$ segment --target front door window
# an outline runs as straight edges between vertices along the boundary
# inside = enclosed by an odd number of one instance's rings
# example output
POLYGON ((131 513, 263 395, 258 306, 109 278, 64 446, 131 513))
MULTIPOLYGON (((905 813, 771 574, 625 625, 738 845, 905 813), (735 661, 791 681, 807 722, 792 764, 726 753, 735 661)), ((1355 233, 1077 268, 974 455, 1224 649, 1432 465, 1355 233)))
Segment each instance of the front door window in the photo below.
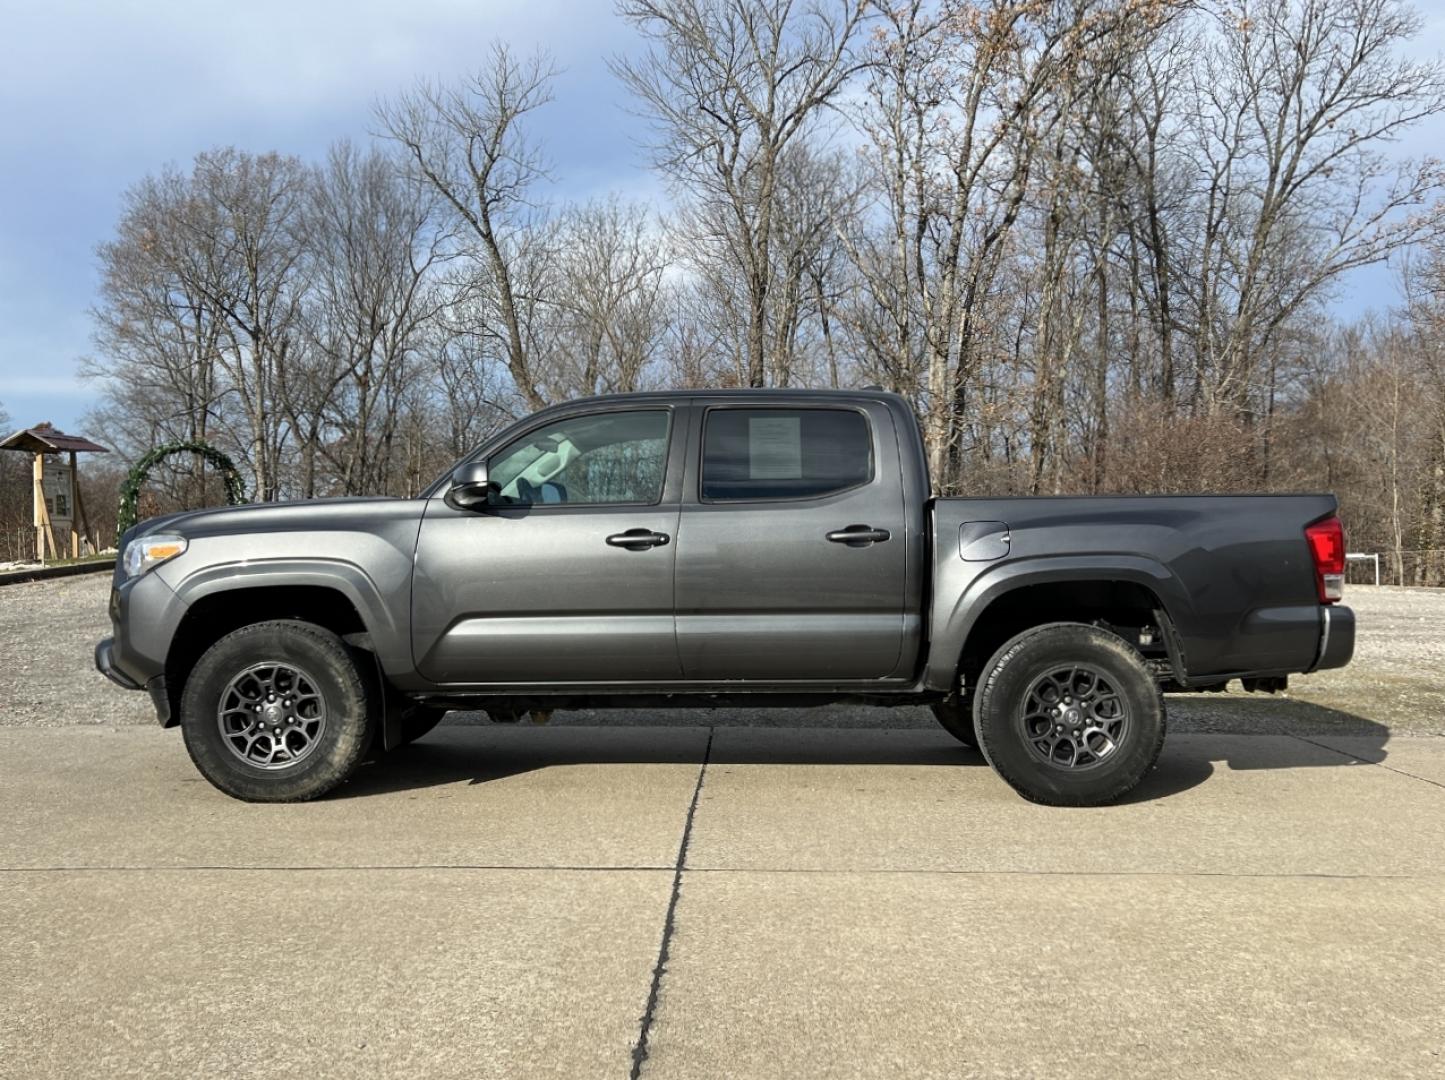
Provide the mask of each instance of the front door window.
POLYGON ((497 485, 499 505, 520 506, 555 504, 584 505, 632 504, 651 505, 660 501, 666 467, 669 414, 668 410, 639 410, 571 417, 534 430, 494 455, 488 463, 489 478, 497 485))

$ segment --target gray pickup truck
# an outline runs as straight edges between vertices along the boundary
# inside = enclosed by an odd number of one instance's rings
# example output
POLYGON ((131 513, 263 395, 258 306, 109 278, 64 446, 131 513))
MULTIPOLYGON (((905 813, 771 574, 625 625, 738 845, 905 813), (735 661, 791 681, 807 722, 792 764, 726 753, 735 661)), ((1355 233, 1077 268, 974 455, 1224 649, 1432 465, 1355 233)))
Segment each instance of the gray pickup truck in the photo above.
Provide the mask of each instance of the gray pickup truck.
POLYGON ((1135 497, 932 498, 918 423, 904 399, 884 392, 740 391, 641 394, 582 400, 544 410, 501 433, 415 499, 336 499, 207 510, 148 520, 123 536, 109 607, 115 633, 96 647, 96 667, 124 688, 149 690, 162 725, 179 725, 194 763, 216 787, 243 800, 282 801, 316 798, 345 781, 365 758, 381 756, 429 731, 449 708, 483 709, 497 722, 556 708, 822 704, 929 705, 945 730, 981 754, 1023 797, 1053 805, 1104 804, 1129 792, 1154 765, 1165 733, 1163 693, 1217 689, 1238 678, 1247 690, 1281 690, 1290 674, 1346 665, 1353 651, 1354 617, 1341 599, 1345 541, 1331 494, 1135 497))

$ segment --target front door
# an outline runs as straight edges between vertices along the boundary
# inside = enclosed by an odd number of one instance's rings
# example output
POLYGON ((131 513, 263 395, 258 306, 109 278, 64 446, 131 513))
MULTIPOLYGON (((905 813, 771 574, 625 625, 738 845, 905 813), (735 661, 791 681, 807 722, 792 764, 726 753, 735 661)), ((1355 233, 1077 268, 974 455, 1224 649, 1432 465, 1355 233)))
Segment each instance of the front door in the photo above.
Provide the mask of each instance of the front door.
POLYGON ((677 635, 684 673, 693 680, 874 680, 890 677, 899 668, 904 639, 908 538, 896 437, 888 410, 863 403, 857 405, 795 406, 716 405, 703 410, 699 450, 693 457, 679 531, 677 574, 677 635))
POLYGON ((489 479, 497 486, 492 505, 478 512, 453 509, 438 496, 429 505, 419 536, 413 594, 413 648, 419 672, 431 681, 447 684, 594 683, 676 679, 681 675, 673 624, 673 584, 679 511, 680 461, 670 466, 669 449, 687 409, 655 406, 575 414, 528 430, 488 458, 489 479))

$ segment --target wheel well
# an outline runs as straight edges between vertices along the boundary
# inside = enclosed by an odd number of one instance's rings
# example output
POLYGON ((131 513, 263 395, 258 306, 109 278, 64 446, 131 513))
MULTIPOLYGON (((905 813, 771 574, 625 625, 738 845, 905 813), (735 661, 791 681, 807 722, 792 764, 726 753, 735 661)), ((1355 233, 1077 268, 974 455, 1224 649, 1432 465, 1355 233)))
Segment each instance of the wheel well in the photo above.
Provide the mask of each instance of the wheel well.
POLYGON ((257 622, 280 619, 299 619, 321 626, 341 636, 366 633, 366 627, 357 609, 341 591, 323 586, 271 586, 225 590, 206 595, 190 606, 177 629, 167 655, 165 673, 172 725, 179 722, 181 696, 190 673, 201 656, 214 644, 232 631, 257 622))
POLYGON ((964 643, 957 672, 968 689, 976 686, 986 663, 1005 642, 1029 628, 1051 622, 1076 622, 1102 626, 1120 635, 1149 660, 1169 665, 1166 637, 1173 629, 1159 625, 1164 606, 1153 591, 1132 581, 1090 580, 1044 583, 1016 588, 993 600, 975 620, 964 643))

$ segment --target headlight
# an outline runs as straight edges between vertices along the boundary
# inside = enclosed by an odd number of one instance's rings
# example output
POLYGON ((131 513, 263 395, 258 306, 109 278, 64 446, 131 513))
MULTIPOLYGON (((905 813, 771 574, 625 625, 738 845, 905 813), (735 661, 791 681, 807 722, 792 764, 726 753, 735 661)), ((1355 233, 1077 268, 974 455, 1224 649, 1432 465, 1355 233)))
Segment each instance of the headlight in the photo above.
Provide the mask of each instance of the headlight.
POLYGON ((183 553, 187 548, 188 542, 184 537, 170 534, 153 534, 136 539, 128 544, 123 555, 122 565, 127 577, 135 577, 168 560, 183 553))

